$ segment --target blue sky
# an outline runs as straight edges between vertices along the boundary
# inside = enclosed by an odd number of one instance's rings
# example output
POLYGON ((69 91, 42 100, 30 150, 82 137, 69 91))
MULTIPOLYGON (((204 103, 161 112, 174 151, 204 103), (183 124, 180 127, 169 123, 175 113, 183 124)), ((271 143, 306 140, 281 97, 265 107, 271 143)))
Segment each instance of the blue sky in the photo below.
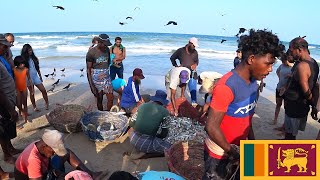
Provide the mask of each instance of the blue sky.
POLYGON ((236 34, 239 27, 261 29, 267 28, 278 34, 281 40, 288 41, 295 37, 306 35, 309 43, 313 43, 320 44, 320 32, 319 13, 320 1, 312 0, 297 1, 291 0, 218 0, 160 0, 156 1, 152 0, 100 0, 96 1, 90 0, 8 0, 1 2, 1 15, 8 24, 1 27, 1 32, 56 32, 75 31, 79 32, 86 31, 95 31, 116 32, 120 31, 131 32, 150 32, 173 33, 201 34, 212 35, 232 36, 236 34), (126 16, 132 16, 135 21, 127 20, 128 24, 124 26, 118 25, 119 21, 125 21, 126 16), (178 26, 163 26, 170 20, 174 20, 178 22, 178 26), (65 11, 58 10, 52 7, 52 5, 60 5, 65 7, 65 11), (135 7, 140 7, 140 10, 134 10, 135 7), (221 14, 227 14, 222 17, 221 14))

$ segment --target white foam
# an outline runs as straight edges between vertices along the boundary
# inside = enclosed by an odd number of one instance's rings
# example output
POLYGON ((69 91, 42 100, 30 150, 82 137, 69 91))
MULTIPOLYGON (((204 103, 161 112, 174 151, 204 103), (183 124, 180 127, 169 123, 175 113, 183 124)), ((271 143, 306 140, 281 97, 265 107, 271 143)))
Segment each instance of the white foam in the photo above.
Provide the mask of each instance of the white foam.
POLYGON ((22 36, 17 36, 17 38, 26 39, 54 39, 63 38, 60 36, 34 36, 28 35, 24 35, 22 36))
POLYGON ((56 47, 57 51, 61 51, 74 52, 87 52, 89 48, 89 46, 82 46, 66 45, 60 45, 62 46, 58 46, 57 49, 56 47))

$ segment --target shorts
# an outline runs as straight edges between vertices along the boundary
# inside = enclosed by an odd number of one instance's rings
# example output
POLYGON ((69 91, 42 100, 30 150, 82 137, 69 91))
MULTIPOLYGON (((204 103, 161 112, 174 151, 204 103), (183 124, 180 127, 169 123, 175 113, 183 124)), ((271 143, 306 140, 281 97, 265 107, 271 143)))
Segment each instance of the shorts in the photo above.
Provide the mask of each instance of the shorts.
POLYGON ((98 92, 102 91, 107 94, 113 93, 113 90, 110 77, 109 74, 109 70, 107 69, 93 69, 92 74, 92 78, 94 86, 97 88, 98 92), (99 80, 99 75, 101 74, 105 74, 107 76, 99 80))
POLYGON ((139 133, 135 131, 131 134, 130 138, 130 142, 138 151, 146 153, 165 153, 163 152, 171 147, 171 144, 157 137, 150 136, 145 134, 143 134, 139 133))
POLYGON ((285 119, 284 123, 285 127, 285 131, 286 133, 290 133, 294 136, 296 136, 297 135, 299 130, 302 131, 304 131, 306 126, 307 118, 307 116, 302 118, 292 118, 285 114, 285 119))
POLYGON ((281 99, 285 98, 282 96, 284 95, 280 96, 280 90, 278 89, 276 89, 276 98, 283 98, 281 99))

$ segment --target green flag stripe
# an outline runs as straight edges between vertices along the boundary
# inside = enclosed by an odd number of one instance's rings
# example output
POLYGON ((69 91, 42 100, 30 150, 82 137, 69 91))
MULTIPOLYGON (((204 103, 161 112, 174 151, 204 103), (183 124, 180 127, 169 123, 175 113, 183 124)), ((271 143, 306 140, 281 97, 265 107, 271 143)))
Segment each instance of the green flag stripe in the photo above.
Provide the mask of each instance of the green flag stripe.
POLYGON ((244 176, 254 176, 254 144, 244 144, 244 176))

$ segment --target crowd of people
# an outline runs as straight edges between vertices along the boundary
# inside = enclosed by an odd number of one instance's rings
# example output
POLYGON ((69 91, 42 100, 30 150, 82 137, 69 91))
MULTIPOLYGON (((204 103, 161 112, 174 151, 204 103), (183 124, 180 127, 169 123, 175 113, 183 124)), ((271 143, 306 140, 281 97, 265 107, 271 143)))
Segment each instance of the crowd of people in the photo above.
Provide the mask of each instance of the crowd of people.
MULTIPOLYGON (((207 135, 204 141, 204 172, 203 179, 240 179, 239 162, 240 156, 239 152, 240 140, 255 139, 252 123, 261 85, 256 82, 261 81, 271 72, 276 59, 280 59, 282 63, 276 71, 279 78, 279 82, 276 89, 276 105, 273 123, 277 125, 279 112, 284 101, 285 116, 284 123, 279 129, 284 131, 285 140, 295 140, 299 130, 305 130, 308 115, 311 106, 311 117, 317 120, 319 91, 318 77, 319 69, 317 62, 311 57, 307 41, 300 37, 292 40, 287 51, 276 35, 266 30, 250 30, 248 34, 240 37, 233 69, 224 75, 214 72, 203 72, 198 76, 197 69, 199 62, 197 48, 199 43, 197 38, 190 38, 186 45, 176 50, 170 58, 172 67, 164 77, 166 91, 157 90, 154 96, 150 96, 150 102, 145 102, 140 93, 140 85, 145 76, 142 69, 136 67, 126 82, 123 76, 126 49, 122 44, 122 37, 116 37, 113 47, 108 34, 101 34, 93 39, 86 56, 87 76, 90 89, 96 100, 98 111, 110 110, 114 103, 114 91, 118 94, 117 104, 126 115, 131 117, 130 125, 133 130, 129 135, 130 143, 139 154, 137 158, 161 157, 173 145, 164 140, 169 130, 160 127, 166 116, 181 116, 177 99, 185 97, 187 86, 190 93, 191 99, 190 104, 194 107, 198 106, 197 97, 197 84, 202 84, 199 93, 205 93, 205 103, 202 108, 199 119, 204 120, 205 128, 207 135), (107 99, 107 105, 105 110, 102 101, 105 94, 107 99), (169 104, 173 110, 168 110, 169 104)), ((16 129, 16 124, 20 113, 26 123, 28 119, 27 97, 29 93, 34 110, 39 112, 34 99, 34 85, 40 90, 48 110, 49 103, 40 70, 39 61, 29 44, 24 45, 20 54, 14 58, 10 49, 14 41, 13 34, 8 33, 0 36, 0 113, 1 117, 0 126, 0 142, 4 155, 4 162, 15 164, 14 173, 6 173, 0 168, 0 175, 2 179, 14 176, 17 180, 63 177, 67 180, 88 179, 94 179, 102 175, 102 172, 95 172, 87 168, 72 150, 65 148, 62 134, 56 130, 46 130, 40 139, 27 146, 23 151, 13 147, 11 140, 17 136, 16 129), (69 173, 65 172, 64 162, 68 163, 76 170, 69 173), (20 154, 18 158, 14 158, 15 154, 20 154), (17 114, 15 107, 19 110, 17 114)), ((184 179, 173 173, 149 171, 134 177, 129 172, 117 171, 112 174, 109 179, 154 179, 158 177, 165 177, 177 179, 184 179)))

